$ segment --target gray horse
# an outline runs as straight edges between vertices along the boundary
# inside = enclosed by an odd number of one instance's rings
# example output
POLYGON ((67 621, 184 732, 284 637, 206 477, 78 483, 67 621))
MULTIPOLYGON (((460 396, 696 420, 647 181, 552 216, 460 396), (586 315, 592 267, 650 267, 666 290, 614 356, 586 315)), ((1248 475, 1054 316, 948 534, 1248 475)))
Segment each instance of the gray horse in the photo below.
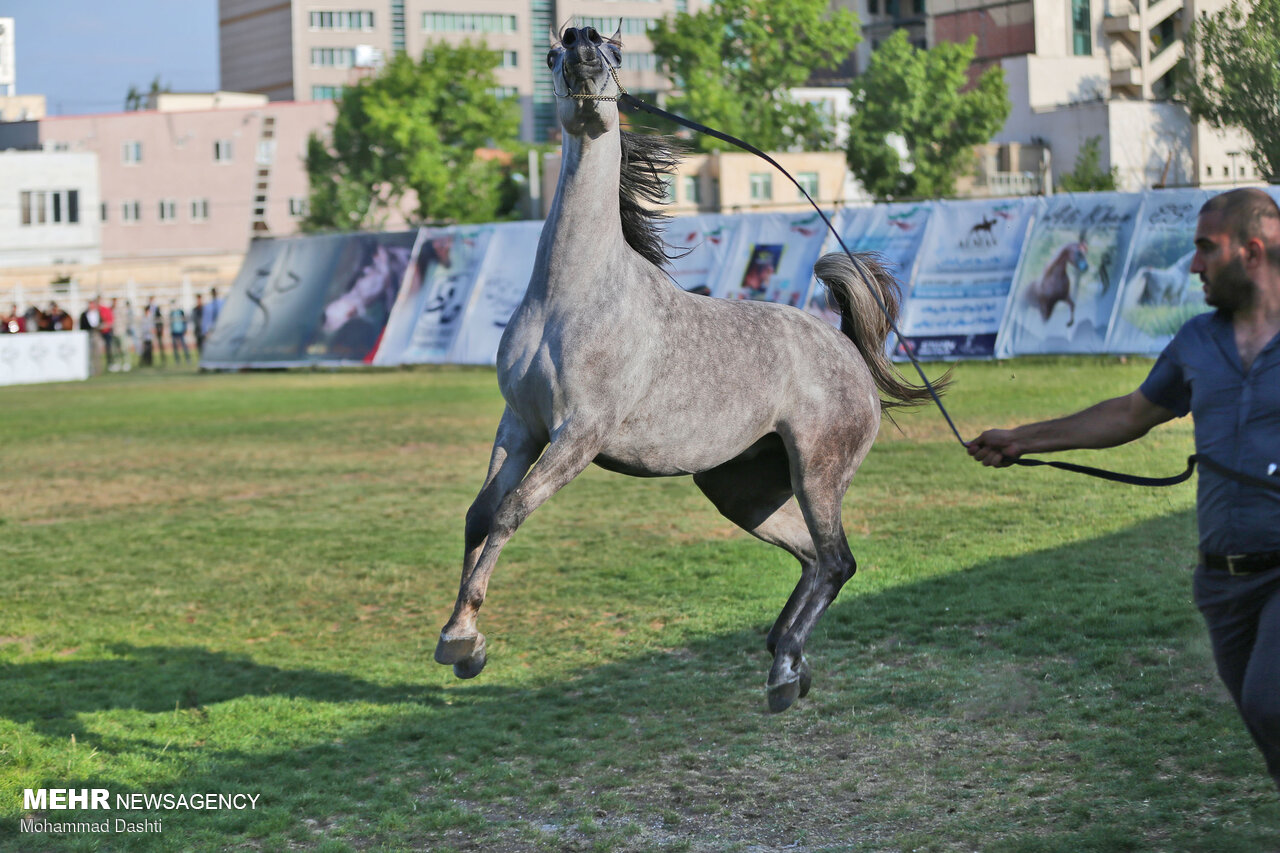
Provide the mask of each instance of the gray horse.
POLYGON ((434 657, 464 679, 476 676, 486 663, 485 641, 475 622, 502 547, 531 513, 592 463, 614 472, 643 477, 689 475, 722 514, 748 532, 791 553, 801 564, 801 578, 769 633, 766 644, 775 658, 766 684, 770 709, 781 712, 809 690, 810 676, 803 648, 820 617, 856 568, 841 522, 841 500, 878 431, 883 406, 913 405, 928 399, 927 391, 904 381, 883 354, 890 325, 868 290, 874 287, 894 316, 898 308, 897 284, 872 256, 833 254, 820 259, 814 269, 840 307, 841 331, 797 309, 769 303, 712 299, 684 292, 661 270, 667 258, 659 227, 663 218, 641 202, 664 198, 664 180, 677 161, 664 139, 621 132, 617 104, 606 95, 621 57, 620 43, 589 28, 566 28, 549 54, 563 134, 561 174, 526 295, 503 333, 497 360, 497 378, 505 401, 485 482, 466 517, 464 562, 457 604, 442 632, 434 657))

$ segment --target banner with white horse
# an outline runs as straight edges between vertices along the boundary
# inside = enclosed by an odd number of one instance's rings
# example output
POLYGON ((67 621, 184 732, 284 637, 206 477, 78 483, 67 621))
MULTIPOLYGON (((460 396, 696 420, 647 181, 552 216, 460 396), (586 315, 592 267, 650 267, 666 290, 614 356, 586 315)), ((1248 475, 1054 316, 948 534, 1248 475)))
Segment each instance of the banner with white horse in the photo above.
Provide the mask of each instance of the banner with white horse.
POLYGON ((206 368, 281 367, 322 364, 345 365, 370 362, 404 278, 415 234, 411 232, 335 234, 253 242, 203 350, 200 364, 206 368))
POLYGON ((949 202, 934 207, 921 247, 917 272, 907 293, 906 306, 899 326, 905 339, 898 347, 909 346, 919 359, 991 358, 1015 271, 1036 202, 1028 197, 949 202))
POLYGON ((1158 354, 1188 319, 1207 310, 1200 282, 1190 271, 1198 213, 1203 204, 1216 193, 1210 190, 1188 189, 1150 191, 1145 196, 1116 312, 1107 339, 1106 349, 1111 352, 1158 354))
POLYGON ((1057 195, 1043 201, 1021 254, 996 344, 996 356, 1053 353, 1106 353, 1106 339, 1142 199, 1141 194, 1108 193, 1057 195))

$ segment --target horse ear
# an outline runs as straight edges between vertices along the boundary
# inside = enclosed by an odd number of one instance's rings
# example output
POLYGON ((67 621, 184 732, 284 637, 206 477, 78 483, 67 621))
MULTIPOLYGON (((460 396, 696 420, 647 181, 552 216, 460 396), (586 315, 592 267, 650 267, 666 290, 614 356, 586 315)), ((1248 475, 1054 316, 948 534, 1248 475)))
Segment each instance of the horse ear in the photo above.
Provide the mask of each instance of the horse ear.
POLYGON ((554 49, 562 47, 559 37, 554 28, 549 26, 548 30, 549 48, 554 49))
POLYGON ((621 37, 622 19, 620 18, 619 24, 613 35, 608 40, 609 43, 617 47, 622 47, 621 37))

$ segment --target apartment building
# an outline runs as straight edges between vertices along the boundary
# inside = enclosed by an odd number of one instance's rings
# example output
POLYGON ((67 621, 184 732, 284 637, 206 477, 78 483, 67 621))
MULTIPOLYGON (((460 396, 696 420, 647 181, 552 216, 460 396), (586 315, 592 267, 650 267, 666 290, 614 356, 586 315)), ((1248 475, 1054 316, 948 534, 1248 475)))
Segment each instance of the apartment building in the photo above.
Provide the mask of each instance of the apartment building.
POLYGON ((147 111, 47 117, 38 120, 0 123, 0 148, 94 155, 98 181, 91 198, 81 196, 79 214, 100 227, 102 260, 211 255, 240 255, 254 236, 278 236, 296 233, 299 219, 305 214, 308 189, 304 158, 308 134, 322 131, 332 122, 336 110, 331 102, 300 103, 270 102, 265 96, 224 92, 209 94, 161 94, 147 111))
MULTIPOLYGON (((913 43, 921 47, 976 38, 974 74, 995 63, 1004 67, 1013 112, 994 141, 1007 147, 997 158, 1009 163, 1021 158, 1012 153, 1042 148, 1054 183, 1073 168, 1081 148, 1091 137, 1099 137, 1103 168, 1116 167, 1121 190, 1190 185, 1228 187, 1262 180, 1246 156, 1250 140, 1240 131, 1219 131, 1190 121, 1184 108, 1170 99, 1175 68, 1184 54, 1184 37, 1188 26, 1200 15, 1219 11, 1229 0, 857 0, 865 8, 864 45, 858 49, 866 55, 895 29, 906 29, 913 43)), ((1014 183, 1034 183, 1034 174, 996 175, 997 179, 1014 183)))
POLYGON ((99 180, 97 159, 93 154, 84 152, 0 151, 0 244, 0 267, 93 264, 101 260, 101 228, 97 218, 99 180))
POLYGON ((706 0, 479 0, 464 5, 444 0, 218 0, 222 89, 261 93, 273 100, 316 101, 333 99, 346 87, 373 73, 389 57, 400 52, 417 56, 431 43, 483 42, 499 54, 496 76, 499 93, 520 100, 523 139, 544 142, 555 128, 554 99, 545 60, 550 34, 566 22, 592 26, 609 35, 619 28, 625 45, 623 67, 629 91, 658 94, 668 86, 659 73, 647 34, 657 20, 681 11, 696 12, 706 0))

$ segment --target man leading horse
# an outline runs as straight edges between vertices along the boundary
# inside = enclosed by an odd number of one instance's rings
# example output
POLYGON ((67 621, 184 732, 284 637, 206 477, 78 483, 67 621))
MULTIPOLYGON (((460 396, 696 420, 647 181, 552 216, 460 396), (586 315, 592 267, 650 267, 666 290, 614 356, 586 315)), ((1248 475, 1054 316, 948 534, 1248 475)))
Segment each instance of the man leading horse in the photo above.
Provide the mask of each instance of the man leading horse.
MULTIPOLYGON (((1005 467, 1027 453, 1116 446, 1139 438, 1160 423, 1191 413, 1197 454, 1246 475, 1280 481, 1280 206, 1261 189, 1238 189, 1211 198, 1200 210, 1190 271, 1202 277, 1207 305, 1218 310, 1195 317, 1181 328, 1137 390, 1060 419, 985 431, 968 445, 969 454, 986 466, 1005 467)), ((1272 778, 1280 787, 1280 491, 1240 482, 1201 466, 1197 498, 1200 556, 1194 579, 1195 600, 1207 623, 1218 671, 1267 763, 1272 778)))

